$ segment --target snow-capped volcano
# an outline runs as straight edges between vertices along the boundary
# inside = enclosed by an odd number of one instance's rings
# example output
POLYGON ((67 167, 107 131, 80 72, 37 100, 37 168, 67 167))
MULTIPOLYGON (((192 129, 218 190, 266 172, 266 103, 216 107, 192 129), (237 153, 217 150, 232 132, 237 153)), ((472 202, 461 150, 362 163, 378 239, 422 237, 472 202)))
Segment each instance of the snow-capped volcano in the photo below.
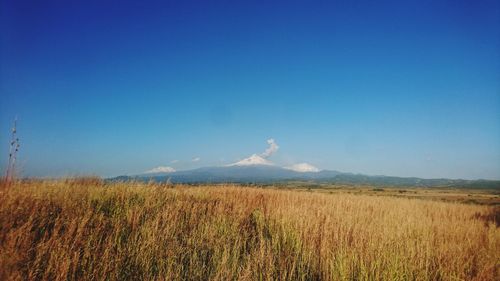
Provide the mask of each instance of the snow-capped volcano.
POLYGON ((267 165, 271 166, 275 164, 274 163, 256 154, 254 154, 249 157, 235 163, 233 163, 226 166, 241 166, 260 165, 267 165))
POLYGON ((291 166, 283 168, 291 170, 298 172, 320 172, 320 169, 310 164, 306 163, 298 163, 300 164, 295 164, 291 166))

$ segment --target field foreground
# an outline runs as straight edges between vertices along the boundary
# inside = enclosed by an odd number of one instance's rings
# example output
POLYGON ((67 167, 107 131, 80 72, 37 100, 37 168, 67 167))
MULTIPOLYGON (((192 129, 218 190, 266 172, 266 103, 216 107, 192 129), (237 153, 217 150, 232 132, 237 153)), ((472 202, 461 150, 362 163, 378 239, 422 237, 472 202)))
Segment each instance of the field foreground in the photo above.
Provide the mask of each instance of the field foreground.
POLYGON ((173 280, 177 279, 204 280, 500 280, 500 230, 495 220, 498 210, 493 207, 421 200, 335 193, 328 194, 231 186, 175 187, 131 182, 107 184, 97 181, 49 181, 19 182, 0 190, 0 280, 173 280))

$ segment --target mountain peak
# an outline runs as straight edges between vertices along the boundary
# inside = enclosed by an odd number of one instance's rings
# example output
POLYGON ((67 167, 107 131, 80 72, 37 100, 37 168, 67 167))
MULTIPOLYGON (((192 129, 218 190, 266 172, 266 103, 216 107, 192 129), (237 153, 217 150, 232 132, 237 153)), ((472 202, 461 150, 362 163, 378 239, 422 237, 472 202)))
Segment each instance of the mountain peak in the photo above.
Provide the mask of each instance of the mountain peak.
POLYGON ((249 157, 235 163, 227 165, 230 166, 241 166, 260 165, 267 165, 271 166, 275 164, 272 162, 256 154, 254 154, 249 157))
POLYGON ((284 168, 287 169, 292 170, 298 172, 318 172, 321 170, 316 167, 310 164, 306 163, 298 163, 300 164, 295 164, 291 166, 284 168))

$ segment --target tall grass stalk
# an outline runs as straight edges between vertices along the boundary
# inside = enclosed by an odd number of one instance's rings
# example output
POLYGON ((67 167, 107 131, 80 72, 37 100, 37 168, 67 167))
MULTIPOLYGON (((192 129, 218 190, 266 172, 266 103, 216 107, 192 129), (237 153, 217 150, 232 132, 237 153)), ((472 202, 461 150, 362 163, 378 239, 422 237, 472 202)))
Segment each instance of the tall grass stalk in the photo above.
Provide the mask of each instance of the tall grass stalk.
POLYGON ((20 146, 19 139, 17 136, 17 116, 14 121, 13 126, 11 132, 11 138, 9 146, 9 156, 6 170, 4 180, 4 184, 8 184, 15 178, 16 174, 15 163, 16 165, 17 154, 19 150, 20 146))

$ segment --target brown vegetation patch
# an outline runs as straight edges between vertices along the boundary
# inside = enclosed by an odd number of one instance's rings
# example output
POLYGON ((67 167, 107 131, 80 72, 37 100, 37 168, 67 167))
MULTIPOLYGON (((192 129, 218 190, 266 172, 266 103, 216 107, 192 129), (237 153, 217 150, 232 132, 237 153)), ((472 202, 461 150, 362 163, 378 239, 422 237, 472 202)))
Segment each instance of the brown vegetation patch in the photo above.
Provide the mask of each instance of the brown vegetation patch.
POLYGON ((488 209, 485 213, 481 213, 479 212, 475 213, 473 217, 476 219, 480 219, 483 220, 486 226, 490 223, 494 224, 496 227, 500 227, 500 207, 496 207, 488 209))

